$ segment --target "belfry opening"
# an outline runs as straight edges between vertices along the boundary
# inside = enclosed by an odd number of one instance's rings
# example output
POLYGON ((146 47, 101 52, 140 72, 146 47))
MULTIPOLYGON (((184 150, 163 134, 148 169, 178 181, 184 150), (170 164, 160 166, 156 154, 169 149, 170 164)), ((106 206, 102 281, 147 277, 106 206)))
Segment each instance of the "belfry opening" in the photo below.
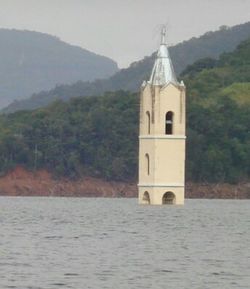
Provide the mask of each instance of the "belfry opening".
POLYGON ((165 134, 169 134, 169 135, 173 134, 173 112, 170 111, 166 113, 165 122, 165 134))

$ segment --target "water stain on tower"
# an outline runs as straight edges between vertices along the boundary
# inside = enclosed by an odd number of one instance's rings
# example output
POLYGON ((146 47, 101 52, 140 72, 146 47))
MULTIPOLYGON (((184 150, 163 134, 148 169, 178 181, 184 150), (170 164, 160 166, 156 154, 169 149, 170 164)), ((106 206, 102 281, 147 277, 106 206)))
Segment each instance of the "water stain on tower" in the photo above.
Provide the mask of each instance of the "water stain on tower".
POLYGON ((185 182, 185 149, 186 137, 185 133, 186 123, 186 93, 184 82, 179 83, 176 78, 165 40, 166 30, 164 27, 161 33, 161 43, 157 55, 150 79, 149 81, 144 81, 141 88, 140 107, 139 160, 139 182, 138 186, 139 192, 139 203, 156 205, 167 204, 184 204, 185 182))

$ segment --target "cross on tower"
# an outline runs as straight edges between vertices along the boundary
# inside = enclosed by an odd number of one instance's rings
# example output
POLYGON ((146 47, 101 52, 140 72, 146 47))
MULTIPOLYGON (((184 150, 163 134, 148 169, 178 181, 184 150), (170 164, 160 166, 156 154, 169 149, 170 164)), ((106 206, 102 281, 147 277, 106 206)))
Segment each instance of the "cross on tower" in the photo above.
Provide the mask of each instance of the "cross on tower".
POLYGON ((166 44, 166 27, 164 24, 161 31, 161 44, 166 44))

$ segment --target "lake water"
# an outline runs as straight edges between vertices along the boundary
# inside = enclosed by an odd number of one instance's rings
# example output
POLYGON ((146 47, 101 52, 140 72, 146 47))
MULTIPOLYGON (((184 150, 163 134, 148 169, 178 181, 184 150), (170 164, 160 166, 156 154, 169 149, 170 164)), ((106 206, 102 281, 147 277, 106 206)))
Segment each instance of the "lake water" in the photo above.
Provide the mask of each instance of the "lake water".
POLYGON ((184 207, 166 206, 139 206, 136 199, 40 198, 0 197, 0 288, 37 289, 70 288, 79 289, 83 288, 104 289, 135 289, 139 288, 198 289, 214 288, 218 289, 245 288, 250 288, 250 200, 187 200, 184 207))

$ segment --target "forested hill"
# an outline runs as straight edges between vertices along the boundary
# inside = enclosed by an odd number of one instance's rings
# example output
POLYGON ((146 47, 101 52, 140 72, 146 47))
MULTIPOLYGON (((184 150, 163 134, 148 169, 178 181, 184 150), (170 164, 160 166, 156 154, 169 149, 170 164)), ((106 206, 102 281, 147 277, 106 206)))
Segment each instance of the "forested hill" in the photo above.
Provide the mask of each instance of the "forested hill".
MULTIPOLYGON (((106 91, 115 91, 121 89, 134 92, 139 90, 139 88, 143 80, 148 79, 151 70, 153 66, 155 56, 154 54, 149 57, 146 57, 142 60, 138 62, 132 63, 128 69, 122 69, 109 79, 103 80, 98 80, 94 82, 78 82, 72 85, 61 85, 49 91, 35 94, 29 99, 15 102, 10 105, 4 112, 11 112, 24 109, 33 109, 39 107, 45 106, 56 99, 67 100, 72 97, 79 96, 101 95, 106 91)), ((243 40, 247 39, 250 34, 250 22, 244 24, 235 26, 231 28, 221 27, 220 30, 213 32, 209 32, 198 38, 193 38, 188 41, 183 42, 170 48, 170 52, 176 72, 179 74, 188 65, 201 58, 208 57, 216 58, 223 52, 231 51, 243 40)))
POLYGON ((6 106, 15 99, 21 99, 30 96, 32 93, 50 89, 59 84, 70 84, 79 80, 88 81, 92 81, 98 78, 106 78, 115 73, 118 69, 117 64, 112 60, 106 57, 97 55, 82 48, 70 45, 53 36, 46 34, 36 32, 4 29, 0 29, 0 107, 6 106))
POLYGON ((205 59, 198 61, 193 65, 187 68, 183 76, 187 86, 188 96, 188 151, 187 176, 197 181, 201 180, 222 182, 226 180, 227 182, 250 181, 250 38, 248 40, 239 45, 235 52, 227 54, 223 54, 217 62, 211 59, 205 59))
MULTIPOLYGON (((119 91, 100 96, 72 98, 69 102, 57 101, 45 108, 41 108, 34 111, 22 111, 0 116, 0 170, 2 174, 19 164, 33 170, 45 167, 55 175, 76 178, 86 175, 96 176, 109 180, 136 181, 137 176, 138 146, 138 130, 139 100, 138 95, 127 92, 119 91)), ((191 66, 187 68, 183 76, 187 87, 187 164, 186 175, 188 181, 217 183, 222 182, 250 182, 250 48, 250 39, 241 44, 233 53, 223 54, 218 60, 206 59, 200 60, 191 66)))

